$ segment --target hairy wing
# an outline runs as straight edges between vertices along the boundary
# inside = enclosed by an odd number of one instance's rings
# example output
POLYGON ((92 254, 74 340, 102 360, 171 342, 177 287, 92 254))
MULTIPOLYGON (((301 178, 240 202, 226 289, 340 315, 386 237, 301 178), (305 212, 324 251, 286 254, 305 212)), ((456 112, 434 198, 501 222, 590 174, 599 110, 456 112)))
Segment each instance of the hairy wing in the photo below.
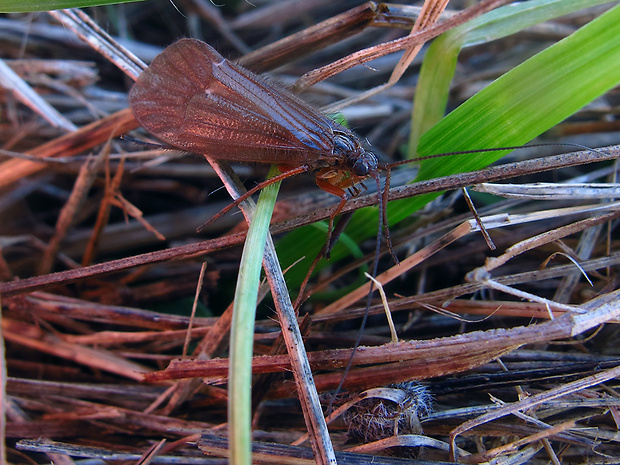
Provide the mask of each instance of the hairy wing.
POLYGON ((269 82, 245 69, 226 60, 207 44, 193 39, 183 39, 170 46, 154 59, 151 65, 142 74, 130 92, 129 101, 135 116, 147 130, 166 143, 192 152, 207 153, 215 158, 241 161, 290 164, 312 162, 318 158, 333 159, 333 128, 339 126, 297 98, 272 86, 269 82))

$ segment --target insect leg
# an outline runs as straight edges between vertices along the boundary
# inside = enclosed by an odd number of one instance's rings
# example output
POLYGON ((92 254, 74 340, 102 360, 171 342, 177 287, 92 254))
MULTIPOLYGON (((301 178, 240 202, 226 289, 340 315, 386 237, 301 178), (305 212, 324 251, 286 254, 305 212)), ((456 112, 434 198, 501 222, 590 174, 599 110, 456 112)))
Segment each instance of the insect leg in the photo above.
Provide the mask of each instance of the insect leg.
MULTIPOLYGON (((379 213, 384 217, 382 222, 387 245, 392 258, 397 265, 399 261, 395 254, 393 250, 388 221, 387 216, 387 205, 391 179, 391 170, 389 166, 386 166, 385 169, 386 172, 385 177, 385 183, 383 191, 381 195, 380 208, 383 210, 379 213)), ((380 183, 378 176, 376 179, 377 185, 377 192, 381 194, 380 183)))
POLYGON ((258 191, 269 185, 287 178, 310 170, 309 165, 302 165, 302 166, 289 170, 258 184, 236 199, 230 204, 225 207, 216 214, 197 229, 198 233, 232 209, 237 206, 258 191))
POLYGON ((317 175, 315 181, 318 187, 327 192, 340 197, 341 199, 339 203, 330 214, 328 228, 326 257, 329 258, 330 250, 332 246, 332 235, 335 217, 337 216, 345 205, 349 198, 348 194, 341 188, 334 185, 317 175))

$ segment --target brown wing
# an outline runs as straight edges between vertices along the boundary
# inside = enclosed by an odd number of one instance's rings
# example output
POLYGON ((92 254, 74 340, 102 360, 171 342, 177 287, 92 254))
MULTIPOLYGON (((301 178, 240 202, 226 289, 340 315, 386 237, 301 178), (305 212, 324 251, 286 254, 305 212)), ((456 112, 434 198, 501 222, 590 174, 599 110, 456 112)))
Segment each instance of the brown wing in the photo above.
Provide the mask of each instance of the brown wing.
POLYGON ((320 160, 333 160, 333 128, 345 129, 287 92, 276 89, 269 82, 245 69, 226 60, 207 44, 193 39, 182 39, 165 49, 142 74, 130 92, 129 99, 130 106, 137 119, 149 132, 170 145, 193 152, 206 153, 215 158, 231 160, 284 164, 302 164, 320 160))

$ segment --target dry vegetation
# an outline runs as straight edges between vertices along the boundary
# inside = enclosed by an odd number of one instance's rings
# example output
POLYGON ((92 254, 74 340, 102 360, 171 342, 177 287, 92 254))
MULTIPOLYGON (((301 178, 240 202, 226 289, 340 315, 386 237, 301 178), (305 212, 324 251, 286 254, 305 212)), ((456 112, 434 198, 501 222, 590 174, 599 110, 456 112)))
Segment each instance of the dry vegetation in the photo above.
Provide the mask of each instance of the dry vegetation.
MULTIPOLYGON (((0 285, 7 379, 4 392, 6 452, 9 463, 77 463, 85 457, 133 464, 151 451, 163 463, 226 463, 228 336, 232 300, 245 228, 240 214, 230 214, 198 234, 195 230, 230 201, 204 157, 120 139, 121 134, 149 141, 129 112, 126 97, 132 81, 110 63, 120 60, 85 44, 55 18, 44 14, 0 16, 0 52, 21 88, 0 91, 1 186, 0 285), (199 292, 194 316, 190 318, 197 287, 199 292)), ((460 462, 481 463, 508 455, 516 463, 617 463, 620 456, 618 374, 618 206, 596 209, 609 199, 581 198, 584 187, 552 200, 509 199, 471 193, 480 215, 485 218, 497 251, 489 250, 459 190, 445 194, 421 212, 390 228, 399 266, 385 253, 379 265, 397 337, 394 342, 377 292, 360 346, 340 392, 333 398, 356 341, 368 289, 363 273, 374 254, 373 238, 352 246, 357 258, 334 259, 316 273, 307 286, 311 297, 302 304, 299 322, 323 408, 335 418, 328 428, 340 463, 372 463, 411 463, 412 457, 430 461, 450 461, 449 444, 454 439, 460 462), (569 216, 563 208, 582 209, 569 216)), ((279 68, 275 79, 288 85, 301 75, 367 47, 407 35, 415 19, 413 8, 384 16, 358 9, 352 35, 322 23, 356 6, 354 2, 239 3, 218 8, 199 0, 176 3, 183 15, 165 0, 87 11, 94 21, 115 37, 132 38, 123 42, 146 62, 179 37, 196 35, 232 58, 257 49, 241 63, 259 72, 279 68), (299 31, 305 31, 280 50, 260 48, 299 31)), ((268 463, 313 463, 304 417, 267 286, 256 321, 254 404, 255 459, 268 463)), ((602 13, 599 8, 463 51, 448 106, 452 109, 496 76, 602 13)), ((388 159, 399 159, 407 142, 412 99, 419 67, 416 61, 393 87, 343 110, 348 123, 388 159)), ((619 142, 617 91, 613 91, 553 130, 547 140, 601 147, 619 142)), ((276 225, 277 239, 292 228, 326 217, 336 198, 322 193, 308 174, 284 182, 276 209, 276 225)), ((386 82, 400 57, 388 53, 367 66, 356 66, 306 90, 305 98, 322 107, 386 82)), ((523 176, 512 182, 614 183, 614 164, 607 162, 523 176)), ((303 257, 283 245, 284 267, 294 263, 285 276, 294 298, 314 256, 303 257)), ((265 177, 267 166, 233 166, 247 186, 265 177)), ((306 226, 307 236, 298 235, 298 246, 324 240, 306 226)), ((392 185, 399 186, 414 176, 407 170, 393 174, 392 185)), ((542 148, 510 160, 541 156, 542 148)))

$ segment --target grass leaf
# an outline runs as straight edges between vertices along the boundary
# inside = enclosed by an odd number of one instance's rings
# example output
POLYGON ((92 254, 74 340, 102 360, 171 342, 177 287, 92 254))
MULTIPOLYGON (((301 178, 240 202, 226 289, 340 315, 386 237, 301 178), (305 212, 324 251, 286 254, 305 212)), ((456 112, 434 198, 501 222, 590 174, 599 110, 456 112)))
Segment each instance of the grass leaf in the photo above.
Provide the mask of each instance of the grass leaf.
POLYGON ((18 0, 2 0, 0 3, 0 13, 21 13, 39 11, 46 11, 70 8, 82 8, 134 2, 144 0, 18 0))
MULTIPOLYGON (((251 417, 252 413, 251 400, 251 386, 255 315, 262 262, 270 221, 280 185, 279 182, 268 186, 261 191, 248 232, 242 255, 233 308, 230 342, 230 376, 228 384, 229 399, 228 410, 231 457, 231 464, 251 463, 251 417)), ((273 167, 269 175, 278 174, 277 168, 273 167)))
MULTIPOLYGON (((442 119, 421 137, 417 149, 418 156, 481 148, 522 145, 554 126, 620 83, 620 7, 615 7, 564 39, 511 70, 442 119)), ((478 18, 469 38, 459 39, 462 44, 478 43, 486 36, 485 27, 498 32, 507 26, 497 18, 504 13, 515 24, 509 28, 510 32, 533 24, 539 10, 546 13, 538 21, 568 13, 566 5, 578 9, 583 7, 583 1, 534 1, 525 3, 527 7, 517 15, 513 6, 505 7, 478 18), (520 19, 520 15, 525 15, 527 20, 520 19)), ((498 159, 506 152, 492 152, 476 155, 464 155, 423 161, 416 181, 483 168, 498 159)), ((301 254, 311 258, 320 248, 324 239, 311 235, 303 228, 289 235, 279 244, 284 267, 296 260, 301 254)), ((435 51, 429 51, 425 60, 426 73, 430 73, 430 82, 438 81, 445 89, 445 81, 452 79, 454 65, 459 48, 446 53, 442 46, 452 39, 441 37, 435 51)), ((375 234, 378 214, 377 208, 369 208, 356 212, 346 232, 359 243, 375 234)), ((409 199, 393 202, 388 205, 388 218, 391 226, 416 212, 437 195, 430 194, 409 199)), ((446 104, 441 92, 434 92, 438 100, 429 111, 437 116, 446 104)), ((332 260, 344 257, 344 249, 336 248, 332 253, 332 260)), ((299 279, 293 270, 287 277, 291 284, 299 279)), ((463 31, 456 30, 453 35, 462 35, 463 31)), ((417 94, 426 92, 418 88, 417 94)))

